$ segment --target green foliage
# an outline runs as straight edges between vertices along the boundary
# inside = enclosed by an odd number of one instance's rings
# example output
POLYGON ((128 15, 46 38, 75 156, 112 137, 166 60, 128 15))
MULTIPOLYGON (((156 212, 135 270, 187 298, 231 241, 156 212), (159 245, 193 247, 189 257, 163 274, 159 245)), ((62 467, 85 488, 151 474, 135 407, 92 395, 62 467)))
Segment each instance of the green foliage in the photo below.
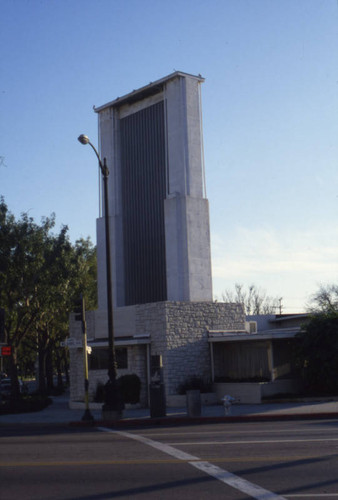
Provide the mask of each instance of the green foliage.
MULTIPOLYGON (((121 392, 122 399, 124 403, 136 404, 140 401, 141 381, 139 377, 135 374, 127 374, 117 378, 116 382, 121 392)), ((96 388, 94 399, 95 402, 105 402, 105 386, 102 382, 98 382, 96 388)))
POLYGON ((30 396, 26 396, 15 399, 11 399, 4 401, 0 401, 0 415, 8 414, 23 413, 33 412, 40 411, 52 404, 52 400, 49 398, 36 395, 32 395, 30 396))
POLYGON ((302 329, 301 333, 297 335, 298 341, 298 355, 303 367, 304 378, 306 385, 307 392, 318 395, 323 394, 338 394, 338 311, 316 313, 302 329))
POLYGON ((54 213, 50 218, 43 218, 40 225, 25 213, 18 220, 10 213, 3 198, 0 198, 0 307, 5 310, 5 342, 12 346, 13 354, 6 369, 10 372, 13 383, 13 392, 18 394, 17 369, 18 364, 22 374, 30 373, 38 350, 40 371, 40 392, 45 393, 45 376, 49 374, 49 385, 53 384, 53 364, 58 367, 58 373, 67 363, 64 349, 59 344, 68 336, 68 319, 75 301, 81 292, 85 296, 87 309, 96 307, 96 251, 89 239, 77 241, 74 246, 69 240, 67 227, 63 226, 58 234, 51 233, 55 223, 54 213))
POLYGON ((182 395, 186 394, 186 391, 191 390, 200 390, 201 393, 204 393, 211 392, 211 383, 205 381, 201 378, 197 376, 192 376, 178 386, 177 391, 178 394, 182 395))
POLYGON ((95 393, 94 398, 94 402, 96 402, 100 403, 105 401, 105 392, 104 385, 102 382, 98 382, 97 384, 95 393))

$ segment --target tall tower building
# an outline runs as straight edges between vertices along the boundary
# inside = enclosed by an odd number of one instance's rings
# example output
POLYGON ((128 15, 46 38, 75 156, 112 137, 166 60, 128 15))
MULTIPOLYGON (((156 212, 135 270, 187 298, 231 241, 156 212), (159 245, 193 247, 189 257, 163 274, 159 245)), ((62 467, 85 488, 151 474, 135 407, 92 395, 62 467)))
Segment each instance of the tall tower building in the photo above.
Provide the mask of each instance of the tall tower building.
MULTIPOLYGON (((215 332, 245 331, 245 315, 241 304, 216 303, 212 301, 211 259, 210 252, 209 211, 205 189, 201 109, 201 86, 203 78, 176 71, 168 76, 95 109, 98 114, 100 158, 105 159, 109 169, 108 186, 111 259, 114 306, 114 342, 119 375, 136 374, 141 380, 141 404, 145 406, 151 403, 152 369, 157 368, 163 376, 162 393, 169 407, 175 404, 178 387, 197 374, 205 381, 214 380, 216 349, 222 344, 214 336, 215 332), (210 349, 211 341, 216 341, 215 348, 210 349)), ((98 282, 98 311, 88 311, 86 316, 89 344, 92 350, 89 360, 89 392, 94 395, 98 382, 105 383, 109 357, 107 309, 105 216, 103 202, 97 224, 98 282)), ((83 332, 73 315, 70 324, 71 348, 71 400, 75 402, 83 397, 83 353, 76 347, 82 342, 83 332)), ((220 348, 221 353, 218 358, 220 367, 225 356, 220 348)))
MULTIPOLYGON (((99 141, 101 158, 106 158, 109 171, 109 215, 111 238, 114 302, 117 307, 165 301, 212 301, 209 212, 205 189, 202 129, 201 120, 201 84, 204 78, 176 72, 164 78, 97 108, 99 123, 99 141)), ((103 216, 97 220, 98 276, 99 309, 106 309, 105 233, 103 216)))

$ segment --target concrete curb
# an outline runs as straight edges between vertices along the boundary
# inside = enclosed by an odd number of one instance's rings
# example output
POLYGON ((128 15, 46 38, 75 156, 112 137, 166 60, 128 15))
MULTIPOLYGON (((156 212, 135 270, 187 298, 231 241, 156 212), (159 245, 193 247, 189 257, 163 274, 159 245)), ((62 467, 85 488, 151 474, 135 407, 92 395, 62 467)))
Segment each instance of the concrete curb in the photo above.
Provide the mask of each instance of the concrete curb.
POLYGON ((70 422, 69 425, 73 427, 113 427, 120 428, 162 426, 203 424, 226 423, 264 422, 271 421, 304 420, 329 419, 338 419, 338 413, 327 412, 315 413, 283 414, 227 416, 195 417, 165 417, 153 418, 116 420, 112 421, 101 420, 91 421, 78 421, 70 422))

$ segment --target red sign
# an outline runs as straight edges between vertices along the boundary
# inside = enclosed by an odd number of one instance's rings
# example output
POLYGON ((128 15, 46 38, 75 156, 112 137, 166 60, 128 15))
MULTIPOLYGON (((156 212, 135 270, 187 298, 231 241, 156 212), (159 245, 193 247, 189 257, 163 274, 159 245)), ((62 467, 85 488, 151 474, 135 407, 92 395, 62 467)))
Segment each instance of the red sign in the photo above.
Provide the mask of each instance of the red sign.
POLYGON ((1 349, 1 356, 10 356, 11 354, 11 348, 12 350, 11 346, 2 346, 1 349))

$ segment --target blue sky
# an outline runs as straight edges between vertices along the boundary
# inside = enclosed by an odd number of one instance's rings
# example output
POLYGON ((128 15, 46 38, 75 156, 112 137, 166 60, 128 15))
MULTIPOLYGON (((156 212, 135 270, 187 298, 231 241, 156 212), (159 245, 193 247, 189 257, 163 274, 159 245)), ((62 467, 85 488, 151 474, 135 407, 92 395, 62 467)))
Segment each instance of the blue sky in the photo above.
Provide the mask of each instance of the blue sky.
POLYGON ((97 144, 97 117, 92 109, 177 70, 202 75, 206 80, 202 87, 204 142, 207 188, 210 210, 214 297, 220 299, 224 289, 232 289, 235 283, 254 284, 272 296, 283 297, 284 312, 300 312, 320 284, 337 283, 338 267, 338 4, 337 0, 170 0, 0 0, 0 155, 3 159, 0 169, 0 192, 14 215, 27 211, 36 221, 55 212, 58 227, 68 225, 71 239, 90 236, 95 243, 95 220, 98 215, 98 173, 94 155, 76 141, 79 133, 86 133, 97 144))

